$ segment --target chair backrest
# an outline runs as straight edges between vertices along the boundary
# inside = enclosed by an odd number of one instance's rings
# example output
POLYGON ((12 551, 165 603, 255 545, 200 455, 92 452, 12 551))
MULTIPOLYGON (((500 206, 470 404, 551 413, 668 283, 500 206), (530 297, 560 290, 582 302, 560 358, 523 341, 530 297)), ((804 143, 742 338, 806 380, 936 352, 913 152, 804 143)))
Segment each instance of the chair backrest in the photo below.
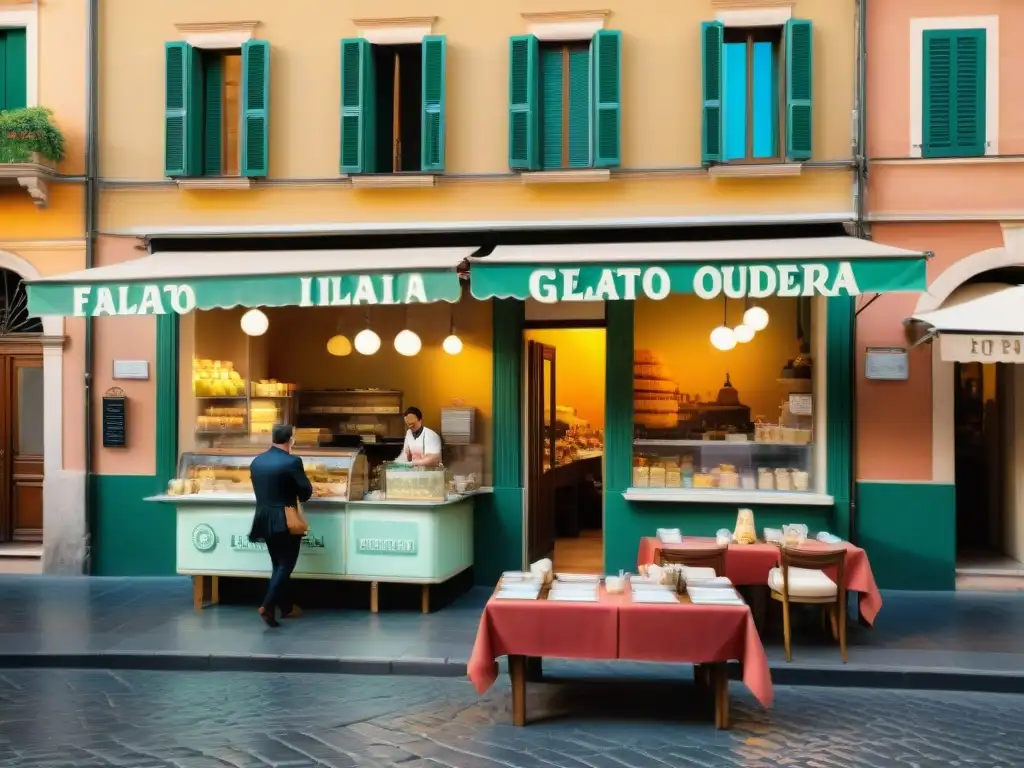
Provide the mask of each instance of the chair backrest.
POLYGON ((822 549, 806 549, 783 546, 780 551, 781 555, 781 563, 784 580, 788 582, 788 567, 822 570, 835 567, 836 572, 835 581, 840 591, 845 593, 844 582, 844 568, 847 551, 845 547, 822 549))
POLYGON ((659 565, 664 566, 673 564, 694 567, 709 567, 714 568, 716 575, 721 576, 725 575, 726 569, 726 557, 727 547, 698 547, 700 548, 683 549, 661 550, 659 565))

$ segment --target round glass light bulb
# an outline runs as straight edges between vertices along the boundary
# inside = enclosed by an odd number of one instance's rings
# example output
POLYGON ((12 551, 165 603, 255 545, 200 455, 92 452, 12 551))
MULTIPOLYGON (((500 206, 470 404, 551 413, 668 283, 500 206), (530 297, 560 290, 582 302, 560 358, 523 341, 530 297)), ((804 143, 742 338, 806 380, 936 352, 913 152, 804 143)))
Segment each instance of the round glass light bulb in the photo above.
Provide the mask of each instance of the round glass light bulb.
POLYGON ((462 350, 463 344, 460 338, 456 334, 452 334, 445 338, 442 344, 442 347, 445 352, 450 355, 458 355, 462 350))
POLYGON ((406 329, 398 333, 395 338, 394 343, 395 350, 400 354, 409 357, 414 356, 420 352, 422 346, 422 342, 417 334, 410 330, 406 329))
POLYGON ((269 327, 269 320, 265 313, 258 309, 252 309, 243 314, 240 321, 241 328, 244 333, 249 336, 260 336, 266 333, 269 327))
POLYGON ((757 306, 752 306, 745 311, 743 318, 743 324, 757 332, 765 329, 769 323, 769 316, 767 312, 763 307, 757 306))
POLYGON ((357 352, 363 355, 373 355, 380 349, 381 343, 381 339, 376 333, 369 329, 364 329, 357 334, 354 339, 354 346, 357 352))
POLYGON ((350 355, 353 350, 352 344, 346 336, 339 334, 329 339, 327 343, 327 349, 328 353, 334 356, 342 357, 350 355))
POLYGON ((737 343, 748 343, 754 338, 755 334, 753 329, 745 324, 741 324, 732 329, 737 343))
POLYGON ((728 351, 732 349, 736 346, 736 337, 733 330, 724 325, 715 328, 710 335, 711 344, 717 349, 723 351, 728 351))

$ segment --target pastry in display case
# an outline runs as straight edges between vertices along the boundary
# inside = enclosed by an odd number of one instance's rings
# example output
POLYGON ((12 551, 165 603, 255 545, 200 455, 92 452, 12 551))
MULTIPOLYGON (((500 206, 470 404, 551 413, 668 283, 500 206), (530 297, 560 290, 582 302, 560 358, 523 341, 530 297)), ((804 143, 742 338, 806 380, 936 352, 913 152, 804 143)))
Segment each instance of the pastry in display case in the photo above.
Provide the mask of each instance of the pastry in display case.
POLYGON ((447 500, 446 473, 444 466, 430 467, 421 467, 397 462, 393 462, 385 465, 383 494, 386 501, 403 501, 442 502, 447 500))
POLYGON ((658 358, 649 350, 636 350, 634 360, 634 421, 637 426, 651 430, 674 430, 679 424, 679 399, 677 383, 671 379, 671 374, 658 358))
MULTIPOLYGON (((241 451, 233 452, 223 450, 187 452, 181 455, 178 466, 177 476, 169 482, 167 492, 170 496, 201 495, 248 495, 253 493, 249 472, 249 465, 258 453, 241 451)), ((313 498, 345 500, 362 498, 367 482, 365 457, 360 450, 300 453, 306 473, 313 487, 313 498)))
MULTIPOLYGON (((286 396, 270 398, 254 398, 249 401, 249 431, 252 436, 270 437, 274 424, 284 424, 291 423, 291 400, 286 396)), ((298 436, 295 440, 298 444, 298 436)))
POLYGON ((603 430, 592 428, 590 422, 578 416, 574 407, 558 405, 555 414, 556 422, 555 465, 561 466, 580 459, 599 457, 603 453, 604 441, 603 430))
POLYGON ((442 452, 442 463, 446 471, 447 488, 449 493, 464 494, 479 490, 484 483, 484 447, 480 444, 457 444, 443 443, 442 452))
POLYGON ((636 440, 634 447, 633 472, 633 487, 681 488, 807 492, 813 490, 811 477, 812 453, 809 446, 771 443, 688 440, 636 440))

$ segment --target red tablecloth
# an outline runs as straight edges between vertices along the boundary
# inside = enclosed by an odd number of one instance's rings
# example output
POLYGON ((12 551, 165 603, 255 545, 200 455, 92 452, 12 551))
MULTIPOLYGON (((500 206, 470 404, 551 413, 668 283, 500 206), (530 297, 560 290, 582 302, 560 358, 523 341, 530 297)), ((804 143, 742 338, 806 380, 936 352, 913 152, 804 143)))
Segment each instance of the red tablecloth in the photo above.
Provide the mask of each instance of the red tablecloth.
POLYGON ((618 596, 605 594, 602 586, 599 603, 550 602, 546 600, 523 600, 489 599, 481 618, 472 654, 467 666, 468 676, 479 693, 485 692, 497 679, 497 658, 508 655, 604 660, 617 658, 618 644, 618 596))
POLYGON ((743 681, 761 704, 767 707, 772 704, 773 692, 768 662, 749 607, 695 605, 687 603, 674 605, 624 603, 619 607, 619 658, 640 661, 694 663, 706 663, 737 660, 743 663, 743 681))
MULTIPOLYGON (((726 555, 726 574, 736 586, 766 586, 770 569, 779 566, 780 555, 779 548, 771 544, 756 543, 748 545, 731 544, 726 555)), ((844 541, 847 553, 844 569, 845 589, 858 593, 860 614, 869 625, 873 623, 882 606, 882 599, 872 573, 866 552, 861 548, 844 541)), ((664 544, 655 537, 643 537, 640 541, 638 556, 638 565, 649 565, 657 562, 662 550, 688 549, 701 546, 714 547, 718 545, 712 538, 686 537, 683 544, 664 544)), ((814 540, 808 540, 802 547, 808 549, 823 549, 831 547, 814 540)))
POLYGON ((772 700, 772 687, 767 660, 748 607, 633 604, 629 595, 608 595, 602 586, 598 603, 551 602, 544 600, 489 600, 482 615, 472 654, 467 666, 468 676, 478 692, 483 694, 497 679, 497 659, 508 654, 544 658, 559 658, 707 663, 741 660, 744 667, 744 681, 761 703, 768 707, 772 700))

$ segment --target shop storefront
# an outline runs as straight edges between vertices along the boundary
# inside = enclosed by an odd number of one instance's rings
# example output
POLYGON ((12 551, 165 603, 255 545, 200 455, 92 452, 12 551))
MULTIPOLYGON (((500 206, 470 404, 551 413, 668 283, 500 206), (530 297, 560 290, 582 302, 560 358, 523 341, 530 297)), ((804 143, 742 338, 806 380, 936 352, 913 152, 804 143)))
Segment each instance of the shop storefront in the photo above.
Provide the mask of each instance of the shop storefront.
POLYGON ((292 422, 318 497, 310 504, 311 525, 297 573, 310 578, 436 584, 471 566, 479 584, 550 549, 561 528, 600 527, 600 568, 632 568, 638 540, 662 526, 697 535, 732 526, 739 506, 754 508, 759 527, 797 521, 849 537, 854 305, 857 296, 925 288, 925 255, 850 238, 499 247, 481 257, 475 248, 356 251, 165 253, 29 284, 32 314, 99 317, 147 314, 157 315, 157 475, 151 506, 176 508, 175 563, 181 573, 244 576, 265 573, 267 559, 245 540, 252 502, 245 485, 247 459, 266 444, 272 423, 292 422), (388 469, 404 435, 401 413, 412 405, 422 410, 427 424, 444 437, 444 473, 414 478, 388 469), (544 519, 544 508, 556 516, 571 496, 579 521, 544 519), (571 466, 570 494, 561 496, 553 477, 571 466), (597 331, 595 335, 557 336, 554 331, 597 331))

